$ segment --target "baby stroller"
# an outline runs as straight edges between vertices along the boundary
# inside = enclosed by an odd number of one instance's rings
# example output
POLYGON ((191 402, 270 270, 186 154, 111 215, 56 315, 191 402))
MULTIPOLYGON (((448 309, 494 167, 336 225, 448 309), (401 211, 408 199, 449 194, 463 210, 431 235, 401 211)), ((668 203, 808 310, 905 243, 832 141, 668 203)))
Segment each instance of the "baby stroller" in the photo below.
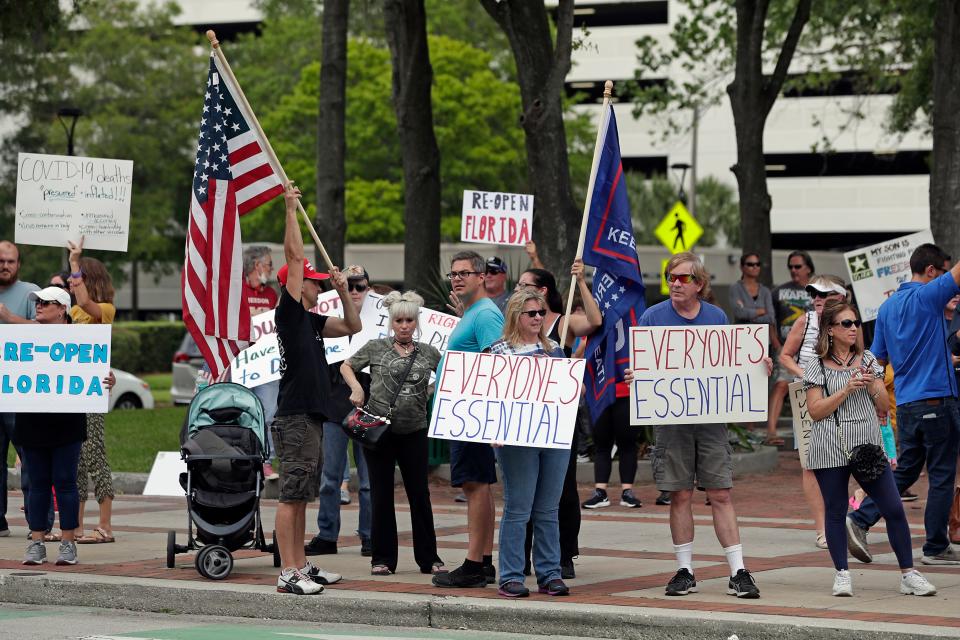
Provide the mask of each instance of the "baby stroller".
POLYGON ((181 455, 187 466, 187 473, 180 473, 180 482, 186 493, 188 518, 187 545, 176 544, 176 531, 168 531, 166 564, 169 569, 175 567, 175 555, 199 549, 195 559, 196 570, 207 579, 220 580, 228 577, 233 567, 232 552, 241 549, 254 549, 273 554, 274 567, 280 567, 280 557, 275 535, 273 544, 266 544, 260 516, 259 502, 264 480, 262 474, 265 435, 263 410, 259 399, 247 388, 235 383, 217 383, 200 390, 192 400, 180 435, 181 455))

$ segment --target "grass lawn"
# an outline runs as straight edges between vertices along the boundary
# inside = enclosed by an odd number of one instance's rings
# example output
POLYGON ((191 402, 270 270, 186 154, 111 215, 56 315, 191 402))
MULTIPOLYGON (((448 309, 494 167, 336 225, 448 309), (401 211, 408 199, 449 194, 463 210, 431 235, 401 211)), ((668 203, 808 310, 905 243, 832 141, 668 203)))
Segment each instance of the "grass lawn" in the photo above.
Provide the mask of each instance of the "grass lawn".
POLYGON ((106 451, 113 471, 126 472, 149 472, 158 451, 179 451, 179 433, 187 410, 186 406, 144 410, 114 411, 106 415, 106 451))
POLYGON ((141 374, 140 377, 149 384, 152 395, 153 395, 156 407, 168 407, 172 406, 170 390, 172 379, 172 372, 163 373, 141 374))

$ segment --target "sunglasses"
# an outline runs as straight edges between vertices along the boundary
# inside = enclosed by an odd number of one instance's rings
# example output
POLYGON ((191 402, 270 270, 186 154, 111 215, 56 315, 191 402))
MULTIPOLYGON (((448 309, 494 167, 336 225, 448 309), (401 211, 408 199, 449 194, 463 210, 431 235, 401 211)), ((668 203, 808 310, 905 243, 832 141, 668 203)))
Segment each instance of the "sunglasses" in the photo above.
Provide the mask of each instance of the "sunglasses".
POLYGON ((815 291, 810 295, 815 299, 826 299, 833 295, 837 295, 833 292, 829 292, 815 291))
POLYGON ((678 281, 684 284, 689 284, 697 279, 694 274, 667 274, 667 279, 669 283, 673 283, 678 281))
POLYGON ((516 287, 519 288, 532 287, 536 287, 538 286, 534 283, 517 282, 516 287))
POLYGON ((366 291, 369 287, 369 285, 363 284, 348 283, 348 290, 352 292, 362 292, 366 291))
POLYGON ((488 269, 485 271, 486 275, 499 275, 505 273, 505 272, 498 269, 488 269))
POLYGON ((758 262, 754 262, 748 261, 749 262, 744 262, 744 266, 747 267, 760 267, 762 263, 758 262))
POLYGON ((858 328, 861 326, 861 320, 858 319, 854 320, 849 319, 845 319, 838 322, 832 323, 834 326, 839 325, 844 328, 848 329, 854 326, 858 328))
POLYGON ((39 299, 34 302, 37 307, 45 307, 51 305, 59 305, 59 303, 55 301, 47 300, 41 300, 39 299))
POLYGON ((460 279, 463 280, 467 278, 471 275, 483 275, 483 272, 471 271, 459 271, 455 272, 450 272, 446 274, 446 278, 450 280, 460 279))
POLYGON ((791 270, 799 270, 803 268, 804 268, 805 264, 801 263, 802 264, 788 264, 788 268, 791 270))
POLYGON ((519 315, 525 315, 532 319, 536 317, 536 316, 545 317, 547 311, 543 309, 538 310, 521 311, 519 315))

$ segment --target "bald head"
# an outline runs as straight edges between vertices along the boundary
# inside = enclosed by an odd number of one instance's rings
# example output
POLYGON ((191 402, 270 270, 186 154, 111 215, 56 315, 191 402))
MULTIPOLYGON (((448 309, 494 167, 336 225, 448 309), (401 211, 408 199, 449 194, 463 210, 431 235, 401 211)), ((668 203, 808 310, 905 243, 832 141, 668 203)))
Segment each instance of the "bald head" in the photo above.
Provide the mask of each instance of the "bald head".
POLYGON ((11 242, 4 240, 0 242, 0 287, 8 287, 12 285, 17 281, 18 277, 20 262, 20 257, 18 248, 11 242))

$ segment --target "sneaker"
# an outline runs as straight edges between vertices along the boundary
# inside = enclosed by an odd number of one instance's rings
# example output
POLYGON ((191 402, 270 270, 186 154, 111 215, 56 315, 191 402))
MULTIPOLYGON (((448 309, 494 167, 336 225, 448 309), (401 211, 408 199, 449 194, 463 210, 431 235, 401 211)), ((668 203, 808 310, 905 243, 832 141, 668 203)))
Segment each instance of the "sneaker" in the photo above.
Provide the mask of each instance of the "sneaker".
POLYGON ((906 595, 929 596, 935 595, 937 591, 936 587, 929 582, 923 575, 914 570, 902 575, 900 583, 900 593, 906 595))
POLYGON ((496 584, 496 568, 491 564, 489 565, 483 565, 483 573, 486 579, 487 584, 496 584))
POLYGON ((574 565, 573 558, 568 560, 561 560, 560 567, 561 574, 561 578, 565 580, 574 579, 576 578, 576 573, 574 565))
POLYGON ((943 551, 938 554, 930 556, 924 554, 922 557, 921 562, 926 565, 956 565, 960 564, 960 555, 952 545, 948 545, 943 551))
POLYGON ((684 596, 690 593, 695 593, 698 591, 693 573, 685 568, 681 568, 669 582, 665 590, 665 595, 670 596, 684 596))
POLYGON ((826 550, 829 548, 826 538, 824 533, 817 533, 815 540, 815 544, 816 548, 826 550))
POLYGON ((24 565, 39 565, 46 562, 46 551, 44 543, 41 539, 29 542, 23 562, 24 565))
POLYGON ((908 489, 904 489, 900 494, 902 502, 910 502, 918 500, 918 495, 913 493, 908 489))
POLYGON ((620 506, 630 508, 638 508, 642 507, 642 502, 634 494, 632 489, 624 489, 620 501, 620 506))
POLYGON ((578 464, 581 463, 589 463, 591 460, 589 455, 583 454, 578 454, 577 457, 576 461, 578 464))
POLYGON ((850 574, 848 570, 840 570, 836 572, 832 593, 833 596, 842 597, 849 597, 853 596, 852 582, 850 574))
POLYGON ((310 556, 322 555, 337 554, 337 542, 320 539, 318 536, 314 536, 310 541, 310 542, 304 545, 305 555, 310 556))
POLYGON ((745 569, 740 569, 735 576, 730 577, 727 591, 728 595, 734 595, 739 598, 754 599, 760 596, 759 590, 752 575, 745 569))
POLYGON ((314 582, 321 585, 330 585, 342 581, 342 575, 336 573, 323 570, 308 561, 304 567, 299 571, 304 575, 308 577, 314 582))
POLYGON ((279 478, 279 475, 272 467, 271 463, 268 462, 263 464, 262 470, 263 472, 263 476, 265 480, 275 480, 279 478))
POLYGON ((458 503, 465 503, 467 502, 467 498, 464 493, 461 492, 454 497, 454 501, 458 503))
POLYGON ((4 529, 0 529, 0 537, 9 537, 10 533, 9 528, 2 528, 4 529))
POLYGON ((538 587, 538 592, 542 594, 546 594, 550 596, 564 596, 569 595, 570 591, 569 589, 561 579, 554 579, 549 581, 545 584, 538 587))
POLYGON ((499 595, 510 598, 514 598, 529 597, 530 592, 520 581, 511 581, 499 586, 498 591, 499 595))
POLYGON ((62 541, 59 546, 58 556, 56 560, 56 565, 62 566, 67 565, 73 565, 77 564, 77 550, 76 543, 72 541, 62 541))
POLYGON ((594 509, 608 507, 611 505, 606 492, 604 489, 596 488, 592 497, 582 503, 582 507, 586 509, 594 509))
POLYGON ((666 491, 661 491, 659 495, 655 500, 655 504, 661 506, 666 506, 670 505, 671 501, 671 497, 670 492, 666 491))
POLYGON ((362 557, 372 557, 372 543, 370 539, 371 538, 361 537, 361 548, 360 552, 362 557))
POLYGON ((0 537, 9 537, 10 535, 8 524, 5 517, 0 517, 0 537))
POLYGON ((347 505, 351 503, 351 497, 349 492, 347 489, 341 488, 340 491, 340 505, 347 505))
POLYGON ((867 541, 867 531, 859 526, 847 515, 846 522, 846 527, 849 553, 855 558, 864 563, 868 563, 872 562, 872 554, 870 553, 867 541))
POLYGON ((282 593, 289 593, 297 595, 311 595, 321 593, 324 589, 323 585, 314 581, 299 570, 293 569, 288 569, 280 574, 277 581, 277 592, 282 593))
POLYGON ((447 588, 475 588, 484 587, 488 584, 486 576, 482 573, 469 573, 462 566, 445 573, 437 574, 432 577, 432 583, 434 586, 447 588))

